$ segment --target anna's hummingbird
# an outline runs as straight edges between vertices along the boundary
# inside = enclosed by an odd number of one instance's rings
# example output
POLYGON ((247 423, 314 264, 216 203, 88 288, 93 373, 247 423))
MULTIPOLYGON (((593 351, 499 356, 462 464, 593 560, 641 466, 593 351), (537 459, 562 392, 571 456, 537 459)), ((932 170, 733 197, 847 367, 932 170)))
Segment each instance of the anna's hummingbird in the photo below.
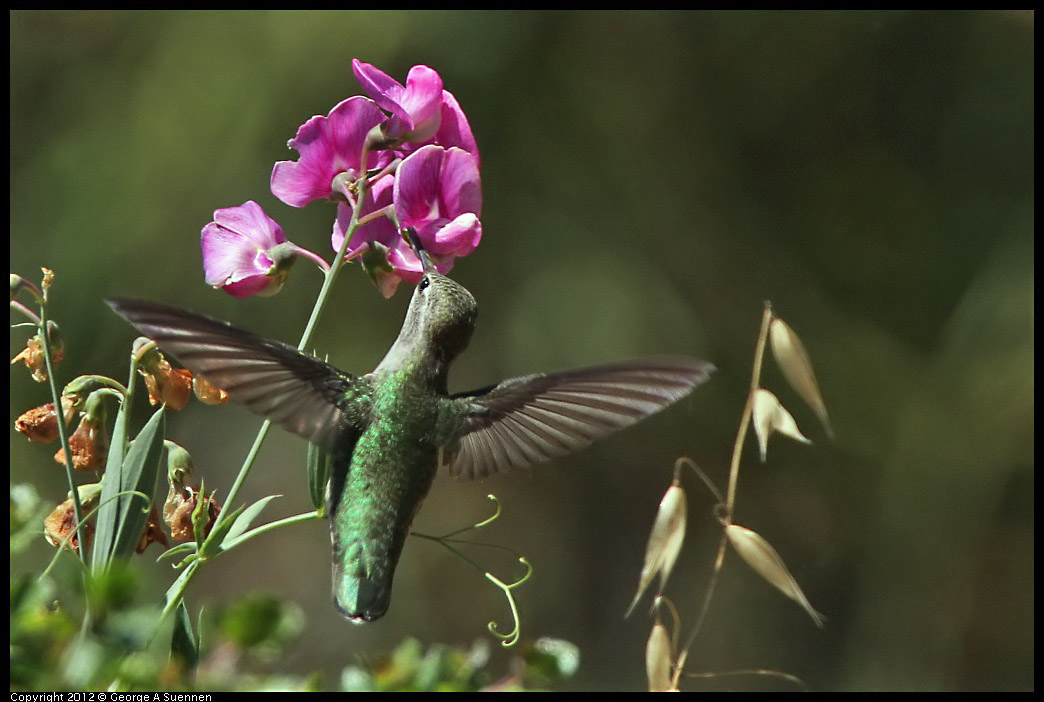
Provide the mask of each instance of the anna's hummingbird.
POLYGON ((450 362, 466 348, 476 323, 477 305, 469 290, 429 268, 415 289, 399 336, 378 366, 366 375, 354 376, 293 348, 203 316, 161 304, 121 299, 108 301, 111 307, 168 353, 251 410, 322 447, 331 455, 331 476, 326 492, 333 556, 333 594, 336 607, 352 621, 373 621, 385 614, 389 605, 393 575, 410 526, 440 465, 457 477, 482 478, 511 468, 535 464, 572 453, 685 397, 714 370, 709 363, 685 357, 661 357, 516 378, 470 392, 448 395, 447 378, 450 362))

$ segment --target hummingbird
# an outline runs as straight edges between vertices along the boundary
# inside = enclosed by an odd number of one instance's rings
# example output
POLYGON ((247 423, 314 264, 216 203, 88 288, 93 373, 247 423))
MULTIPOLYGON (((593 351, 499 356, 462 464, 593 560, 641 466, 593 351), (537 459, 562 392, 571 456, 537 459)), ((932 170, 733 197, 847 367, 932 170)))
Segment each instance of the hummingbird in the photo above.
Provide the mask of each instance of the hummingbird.
POLYGON ((415 289, 399 335, 377 367, 366 375, 352 375, 280 341, 270 340, 218 320, 159 303, 127 299, 108 299, 111 308, 191 371, 200 374, 246 408, 321 447, 331 456, 326 502, 332 547, 334 604, 344 616, 357 623, 382 618, 390 604, 393 575, 414 518, 440 467, 459 478, 476 479, 565 456, 680 401, 715 370, 708 362, 681 356, 666 356, 514 378, 468 392, 450 394, 446 385, 450 365, 468 344, 476 324, 477 304, 470 291, 436 271, 422 254, 425 271, 415 289))

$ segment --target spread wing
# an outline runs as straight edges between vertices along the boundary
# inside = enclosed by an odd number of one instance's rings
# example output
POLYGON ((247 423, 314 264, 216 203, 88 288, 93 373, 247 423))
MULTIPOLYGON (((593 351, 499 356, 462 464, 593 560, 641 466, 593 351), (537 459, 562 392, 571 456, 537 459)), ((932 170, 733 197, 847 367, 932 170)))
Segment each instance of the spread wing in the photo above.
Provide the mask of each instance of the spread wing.
POLYGON ((708 378, 714 367, 709 363, 685 357, 661 357, 612 364, 557 373, 535 375, 507 380, 495 386, 453 396, 455 402, 465 403, 463 426, 443 451, 440 461, 453 475, 468 478, 482 478, 505 470, 539 463, 569 454, 659 411, 687 395, 708 378))
POLYGON ((223 322, 167 305, 139 300, 113 299, 107 303, 143 334, 157 343, 160 348, 194 373, 202 375, 215 386, 228 392, 231 399, 288 430, 327 448, 333 448, 340 427, 354 419, 346 413, 346 407, 358 405, 366 383, 288 345, 261 337, 223 322))

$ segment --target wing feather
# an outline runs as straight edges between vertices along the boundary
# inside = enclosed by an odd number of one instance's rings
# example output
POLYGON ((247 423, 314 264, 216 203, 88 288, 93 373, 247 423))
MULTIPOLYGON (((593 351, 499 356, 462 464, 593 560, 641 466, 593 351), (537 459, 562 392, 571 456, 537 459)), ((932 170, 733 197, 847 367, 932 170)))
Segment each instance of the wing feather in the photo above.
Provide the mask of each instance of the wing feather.
POLYGON ((115 299, 107 301, 111 307, 163 350, 194 373, 202 375, 215 386, 229 393, 230 398, 288 430, 327 448, 332 448, 344 422, 348 421, 343 408, 358 389, 357 379, 316 358, 304 354, 289 345, 267 339, 220 321, 167 305, 139 300, 115 299))
POLYGON ((606 365, 571 371, 514 378, 491 387, 453 396, 456 402, 467 403, 465 421, 446 453, 452 475, 470 478, 483 478, 494 473, 547 461, 569 454, 659 411, 687 395, 714 371, 712 364, 686 357, 662 357, 606 365))

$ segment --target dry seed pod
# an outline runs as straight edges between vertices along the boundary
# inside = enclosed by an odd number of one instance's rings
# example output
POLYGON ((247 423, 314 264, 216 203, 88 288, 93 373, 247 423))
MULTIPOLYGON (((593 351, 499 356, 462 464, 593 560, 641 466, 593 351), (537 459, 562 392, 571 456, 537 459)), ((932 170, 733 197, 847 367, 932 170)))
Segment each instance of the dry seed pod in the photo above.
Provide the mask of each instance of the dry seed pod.
POLYGON ((662 590, 680 552, 684 539, 686 524, 686 500, 685 491, 678 482, 673 482, 662 498, 648 541, 639 584, 636 594, 625 616, 630 614, 655 575, 660 573, 660 589, 662 590))
POLYGON ((768 440, 772 433, 777 432, 799 441, 809 444, 813 443, 800 432, 793 417, 782 405, 774 394, 759 387, 755 394, 753 409, 753 418, 754 428, 758 439, 762 463, 766 460, 768 440))
POLYGON ((820 628, 824 626, 824 616, 814 610, 797 583, 774 548, 762 537, 754 531, 731 523, 725 529, 727 537, 734 548, 744 561, 766 580, 786 595, 801 605, 820 628))
POLYGON ((799 395, 814 411, 823 425, 829 437, 833 440, 833 433, 825 405, 819 390, 809 357, 801 341, 794 331, 778 317, 774 317, 770 326, 769 336, 774 357, 788 382, 799 395))
POLYGON ((665 625, 657 618, 648 640, 646 651, 646 664, 650 692, 664 692, 673 690, 671 679, 672 655, 670 639, 665 625))

